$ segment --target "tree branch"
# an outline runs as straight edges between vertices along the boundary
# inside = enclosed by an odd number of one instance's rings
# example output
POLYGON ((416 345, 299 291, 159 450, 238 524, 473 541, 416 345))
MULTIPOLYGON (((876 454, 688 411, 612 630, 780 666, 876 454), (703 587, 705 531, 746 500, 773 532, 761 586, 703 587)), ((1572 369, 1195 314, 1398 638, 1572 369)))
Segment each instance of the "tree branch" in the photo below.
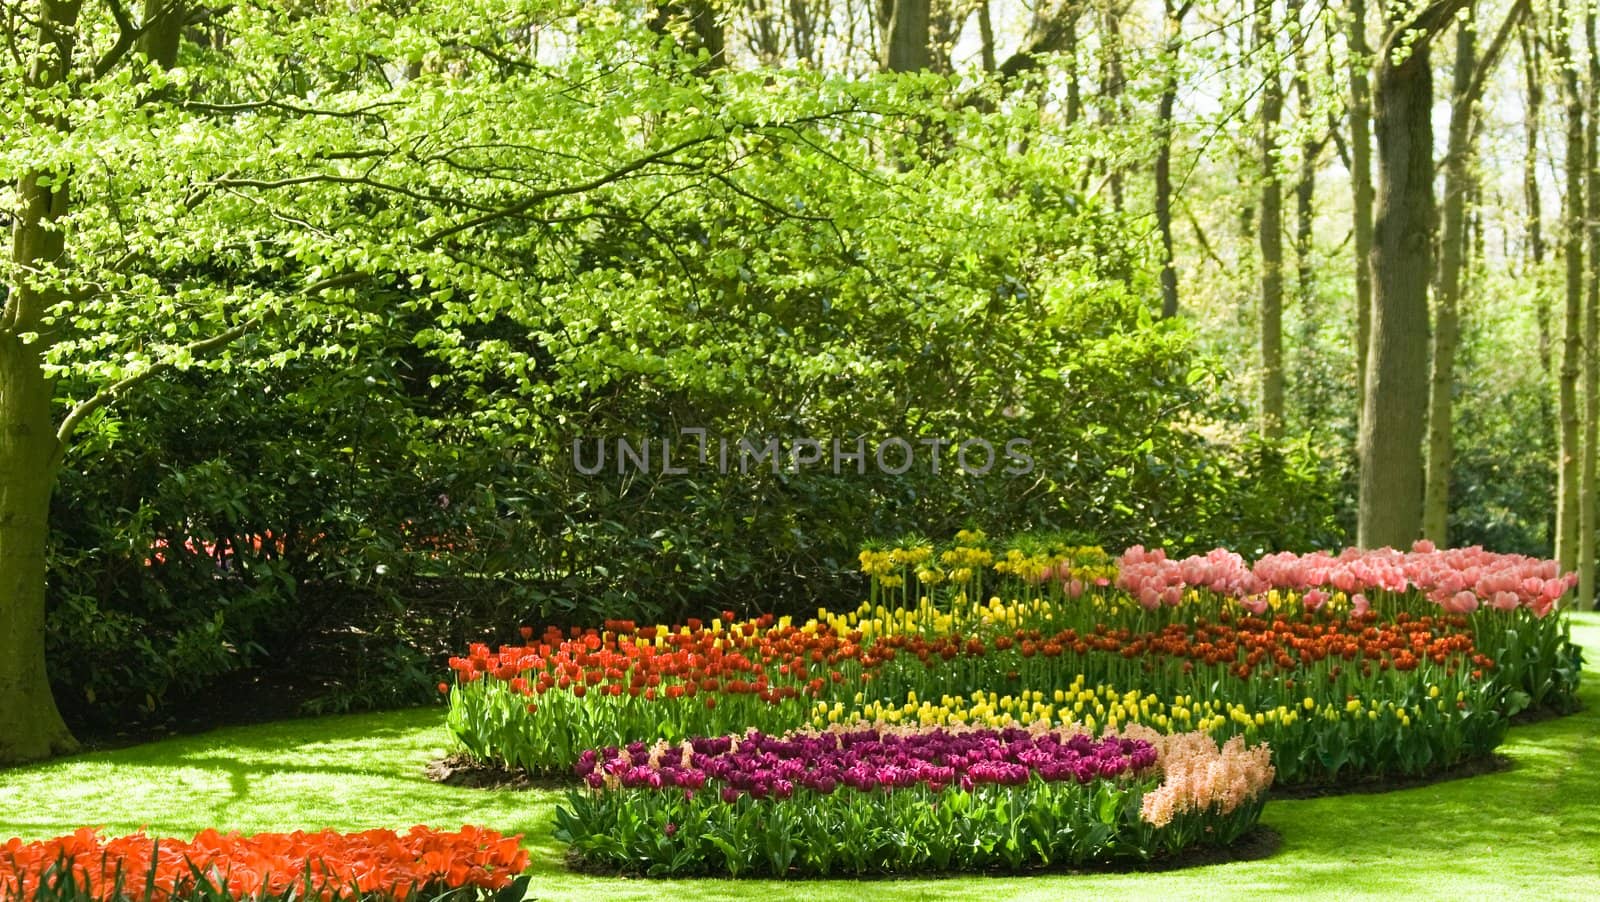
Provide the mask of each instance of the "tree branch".
POLYGON ((1475 104, 1481 97, 1487 85, 1488 77, 1496 66, 1508 42, 1510 34, 1523 17, 1531 11, 1531 0, 1515 0, 1491 42, 1477 62, 1473 76, 1463 100, 1468 104, 1475 104))
POLYGON ((685 140, 656 152, 636 159, 620 167, 586 182, 542 190, 503 208, 492 210, 437 231, 426 237, 418 244, 424 250, 435 248, 444 239, 495 221, 518 215, 547 200, 596 190, 656 163, 670 159, 688 148, 709 142, 720 136, 709 134, 685 140))
POLYGON ((1038 20, 1021 48, 998 66, 998 77, 1004 83, 1040 65, 1038 57, 1044 54, 1059 51, 1064 44, 1070 27, 1083 12, 1075 0, 1064 0, 1048 15, 1038 20))
POLYGON ((482 211, 487 209, 460 198, 424 194, 401 186, 378 181, 366 176, 344 176, 329 174, 311 174, 272 180, 241 178, 224 178, 211 183, 213 188, 224 189, 253 188, 271 190, 321 183, 362 186, 407 197, 420 202, 456 206, 482 211))
POLYGON ((234 103, 210 103, 198 101, 184 101, 181 105, 183 109, 224 115, 259 111, 269 109, 298 115, 348 119, 363 118, 382 120, 374 111, 399 106, 398 101, 386 101, 371 104, 351 110, 335 110, 304 107, 280 101, 267 100, 261 101, 234 103))
POLYGON ((145 29, 141 26, 135 26, 128 12, 120 0, 108 0, 109 11, 119 29, 115 43, 95 63, 92 70, 95 80, 104 77, 123 59, 136 43, 145 29))
POLYGON ((1394 51, 1405 44, 1412 52, 1414 60, 1416 50, 1425 49, 1432 40, 1445 30, 1447 25, 1466 4, 1469 0, 1435 0, 1408 21, 1395 21, 1391 26, 1378 55, 1377 60, 1379 66, 1393 66, 1394 51))
POLYGON ((1330 113, 1330 125, 1328 134, 1332 139, 1341 162, 1347 171, 1353 170, 1353 163, 1350 151, 1338 126, 1339 120, 1343 118, 1343 114, 1337 117, 1330 113))
MULTIPOLYGON (((1453 99, 1453 106, 1459 106, 1468 111, 1469 118, 1467 147, 1476 144, 1483 117, 1472 114, 1472 108, 1480 99, 1487 85, 1488 77, 1495 68, 1509 40, 1510 33, 1526 14, 1531 12, 1531 0, 1515 0, 1490 44, 1476 62, 1472 79, 1464 93, 1459 97, 1453 99)), ((1448 153, 1436 162, 1435 172, 1442 171, 1454 158, 1448 153)))
MULTIPOLYGON (((73 407, 59 425, 56 436, 57 444, 53 463, 59 463, 73 434, 85 419, 96 411, 117 400, 130 389, 173 367, 174 359, 153 362, 147 368, 100 389, 93 395, 73 407)), ((190 343, 181 349, 179 353, 189 356, 203 355, 227 346, 260 326, 268 318, 264 315, 251 318, 213 336, 190 343)), ((367 273, 355 272, 329 277, 304 288, 298 293, 303 296, 314 295, 333 288, 355 283, 370 277, 367 273)))
POLYGON ((1231 268, 1216 253, 1208 239, 1202 227, 1191 208, 1185 205, 1184 212, 1187 219, 1204 254, 1210 259, 1216 263, 1219 268, 1225 272, 1231 268))

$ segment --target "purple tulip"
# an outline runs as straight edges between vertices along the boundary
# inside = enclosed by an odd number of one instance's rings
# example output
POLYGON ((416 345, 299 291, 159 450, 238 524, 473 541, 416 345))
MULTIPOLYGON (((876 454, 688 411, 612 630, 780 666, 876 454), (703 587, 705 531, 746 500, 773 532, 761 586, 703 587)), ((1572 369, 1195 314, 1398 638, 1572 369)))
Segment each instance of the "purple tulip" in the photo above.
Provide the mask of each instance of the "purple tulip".
MULTIPOLYGON (((689 761, 685 766, 681 752, 665 754, 658 765, 624 764, 616 747, 582 755, 576 768, 591 786, 603 785, 605 775, 616 775, 624 788, 681 788, 692 791, 716 780, 725 801, 747 794, 755 798, 789 798, 797 787, 828 795, 843 786, 862 792, 925 786, 937 791, 954 784, 966 789, 984 783, 1016 787, 1036 778, 1047 782, 1113 780, 1153 766, 1157 756, 1153 747, 1141 740, 1110 738, 1103 740, 1080 734, 1065 738, 1010 728, 956 732, 940 729, 901 734, 865 729, 836 733, 771 737, 751 730, 734 750, 732 737, 698 737, 688 741, 689 761)), ((641 742, 628 745, 630 761, 644 760, 647 750, 641 742)))

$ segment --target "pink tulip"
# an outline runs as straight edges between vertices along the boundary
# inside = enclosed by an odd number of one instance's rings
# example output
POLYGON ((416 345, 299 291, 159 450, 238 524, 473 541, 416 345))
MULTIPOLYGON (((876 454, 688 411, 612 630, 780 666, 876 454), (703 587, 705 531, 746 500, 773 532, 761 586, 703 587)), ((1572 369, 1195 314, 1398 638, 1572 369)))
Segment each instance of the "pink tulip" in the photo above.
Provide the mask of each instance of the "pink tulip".
POLYGON ((1154 610, 1160 607, 1161 601, 1161 594, 1155 589, 1147 587, 1140 591, 1138 597, 1140 605, 1147 610, 1154 610))
POLYGON ((1479 608, 1479 602, 1477 596, 1471 592, 1463 590, 1455 593, 1444 606, 1446 610, 1455 613, 1471 613, 1479 608))
POLYGON ((1516 609, 1520 604, 1518 596, 1514 593, 1506 591, 1501 591, 1494 593, 1491 602, 1491 606, 1500 611, 1511 611, 1516 609))

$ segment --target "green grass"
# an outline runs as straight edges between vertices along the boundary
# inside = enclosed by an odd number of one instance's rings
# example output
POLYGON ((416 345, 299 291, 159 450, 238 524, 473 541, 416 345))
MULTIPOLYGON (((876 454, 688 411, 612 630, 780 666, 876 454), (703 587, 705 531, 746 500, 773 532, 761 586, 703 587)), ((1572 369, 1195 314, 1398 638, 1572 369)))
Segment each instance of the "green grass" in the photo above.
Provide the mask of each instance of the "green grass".
MULTIPOLYGON (((207 826, 245 831, 478 824, 526 834, 537 872, 532 889, 540 899, 907 899, 1212 898, 1283 894, 1343 898, 1411 894, 1432 899, 1503 898, 1575 899, 1600 897, 1600 674, 1600 662, 1590 661, 1583 693, 1586 710, 1569 717, 1514 729, 1502 751, 1515 762, 1509 771, 1392 793, 1271 802, 1262 819, 1283 837, 1282 848, 1269 859, 1160 873, 846 881, 665 881, 605 879, 568 874, 561 866, 562 847, 550 835, 551 811, 560 793, 456 789, 430 783, 421 769, 450 746, 440 709, 310 719, 222 730, 0 772, 0 837, 46 838, 86 825, 186 837, 207 826)), ((1600 650, 1600 613, 1574 616, 1574 637, 1589 649, 1600 650)))

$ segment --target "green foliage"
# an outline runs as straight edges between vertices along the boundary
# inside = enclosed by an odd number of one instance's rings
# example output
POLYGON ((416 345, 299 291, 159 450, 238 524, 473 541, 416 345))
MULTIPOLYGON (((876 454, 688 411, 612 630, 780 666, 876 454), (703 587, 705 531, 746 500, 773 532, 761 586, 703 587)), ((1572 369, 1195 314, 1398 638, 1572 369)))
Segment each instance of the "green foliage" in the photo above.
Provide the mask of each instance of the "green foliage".
POLYGON ((1553 373, 1540 359, 1538 329, 1531 315, 1540 287, 1536 278, 1531 285, 1486 279, 1486 291, 1512 295, 1507 307, 1474 309, 1466 320, 1460 364, 1465 385, 1458 389, 1455 404, 1456 459, 1451 474, 1451 535, 1454 545, 1478 544, 1504 551, 1546 555, 1553 548, 1557 451, 1553 373))
POLYGON ((400 555, 401 524, 415 509, 430 504, 421 467, 392 466, 413 439, 406 427, 416 419, 391 395, 374 390, 377 366, 301 363, 270 375, 236 371, 211 379, 196 373, 152 385, 120 411, 122 418, 101 420, 85 432, 75 463, 62 474, 54 515, 48 634, 52 675, 65 703, 88 719, 125 720, 134 708, 153 709, 166 698, 197 692, 233 670, 296 648, 325 625, 331 613, 303 593, 308 586, 339 585, 343 610, 334 614, 338 627, 368 616, 361 600, 383 590, 382 574, 400 555))
MULTIPOLYGON (((611 616, 677 619, 727 606, 799 610, 861 590, 843 567, 864 535, 951 531, 973 509, 998 529, 1065 528, 1114 545, 1142 539, 1190 549, 1223 542, 1268 548, 1333 545, 1331 475, 1306 445, 1271 449, 1240 439, 1239 413, 1220 400, 1218 371, 1181 324, 1153 320, 1143 223, 1103 208, 1079 189, 1089 158, 1075 141, 1018 140, 1050 127, 1036 105, 968 105, 965 86, 933 76, 855 80, 807 71, 707 72, 627 9, 540 0, 478 0, 286 10, 237 4, 212 16, 213 41, 184 43, 179 69, 163 73, 134 61, 49 96, 6 78, 0 180, 70 172, 76 205, 61 267, 28 276, 60 294, 37 335, 64 414, 108 386, 161 372, 88 417, 60 478, 51 555, 51 675, 68 700, 116 716, 195 689, 249 662, 305 654, 304 636, 406 617, 406 633, 343 648, 338 656, 384 660, 320 704, 329 710, 417 698, 414 661, 464 637, 460 622, 585 621, 611 616), (770 472, 582 476, 570 462, 574 439, 680 440, 684 426, 738 438, 1030 440, 1033 473, 971 477, 918 464, 905 473, 770 472), (175 550, 191 540, 236 551, 228 569, 175 550), (418 595, 469 600, 452 611, 415 611, 418 595), (174 550, 156 567, 143 564, 158 541, 174 550), (546 31, 568 36, 560 52, 538 46, 546 31)), ((99 6, 85 12, 86 53, 111 29, 99 6)))
POLYGON ((1162 858, 1193 846, 1226 846, 1255 825, 1265 801, 1263 794, 1223 816, 1215 811, 1183 811, 1160 829, 1140 819, 1140 805, 1156 778, 1128 784, 1047 782, 1035 775, 1025 785, 930 788, 923 786, 865 793, 846 789, 826 794, 798 787, 790 799, 740 797, 724 803, 713 786, 696 793, 642 789, 568 792, 563 806, 556 808, 556 838, 568 843, 590 865, 661 876, 724 874, 735 877, 905 874, 914 872, 1067 867, 1162 858))

